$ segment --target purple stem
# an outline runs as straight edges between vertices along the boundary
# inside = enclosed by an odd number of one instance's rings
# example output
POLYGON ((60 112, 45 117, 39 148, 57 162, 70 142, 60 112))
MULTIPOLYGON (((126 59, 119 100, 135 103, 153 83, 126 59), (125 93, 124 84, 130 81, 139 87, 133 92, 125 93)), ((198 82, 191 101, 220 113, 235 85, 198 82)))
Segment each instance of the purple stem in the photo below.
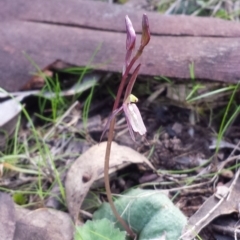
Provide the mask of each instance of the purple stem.
POLYGON ((141 64, 138 64, 138 65, 135 69, 130 79, 125 92, 124 101, 125 102, 127 98, 128 98, 132 91, 132 89, 135 83, 136 79, 138 75, 139 70, 141 66, 141 64))
MULTIPOLYGON (((111 208, 116 218, 121 224, 127 232, 132 238, 136 238, 134 233, 125 222, 118 213, 114 205, 112 198, 109 179, 109 161, 110 157, 111 145, 113 139, 113 135, 115 122, 115 115, 111 120, 110 124, 108 138, 106 150, 105 154, 104 173, 104 179, 107 197, 111 208)), ((145 39, 144 40, 140 46, 138 50, 127 67, 122 77, 122 78, 113 107, 113 112, 118 108, 120 100, 126 81, 126 80, 131 69, 134 64, 141 55, 145 46, 146 46, 148 42, 146 39, 146 27, 148 27, 148 24, 145 24, 147 17, 145 14, 143 17, 143 29, 144 33, 141 37, 145 39)), ((149 34, 149 40, 150 38, 150 32, 149 34)))

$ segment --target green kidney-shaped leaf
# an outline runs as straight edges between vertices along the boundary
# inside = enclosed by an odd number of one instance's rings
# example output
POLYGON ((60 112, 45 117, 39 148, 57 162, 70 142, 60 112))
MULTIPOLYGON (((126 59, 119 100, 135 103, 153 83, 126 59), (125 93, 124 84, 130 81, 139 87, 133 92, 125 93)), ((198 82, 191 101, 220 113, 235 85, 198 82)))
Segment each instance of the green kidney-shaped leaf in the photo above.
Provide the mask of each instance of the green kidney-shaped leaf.
MULTIPOLYGON (((123 218, 138 236, 138 240, 163 239, 170 240, 177 240, 181 235, 182 230, 185 225, 187 221, 186 217, 183 214, 171 201, 166 195, 159 192, 155 190, 148 190, 136 189, 128 192, 115 201, 115 205, 118 211, 123 218)), ((99 219, 106 218, 113 222, 117 222, 111 211, 109 204, 105 203, 93 214, 93 219, 99 219)), ((116 226, 123 229, 119 223, 116 223, 116 226)))
POLYGON ((88 221, 82 226, 77 228, 74 240, 125 240, 125 236, 126 236, 125 232, 118 230, 120 229, 115 228, 113 223, 111 223, 108 219, 104 218, 104 219, 93 221, 88 221))

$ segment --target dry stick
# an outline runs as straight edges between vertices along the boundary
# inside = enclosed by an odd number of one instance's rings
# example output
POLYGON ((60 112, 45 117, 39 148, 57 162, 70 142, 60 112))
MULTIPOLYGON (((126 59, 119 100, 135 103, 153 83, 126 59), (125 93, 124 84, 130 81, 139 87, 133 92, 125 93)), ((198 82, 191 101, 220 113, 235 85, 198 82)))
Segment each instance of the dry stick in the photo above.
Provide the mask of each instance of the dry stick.
MULTIPOLYGON (((111 146, 113 139, 113 135, 115 122, 115 118, 114 116, 110 123, 108 138, 106 150, 105 154, 104 173, 104 179, 106 192, 109 204, 116 218, 132 238, 136 238, 134 233, 129 227, 119 214, 117 211, 112 199, 111 188, 110 190, 109 173, 109 164, 110 156, 111 146)), ((113 110, 114 111, 118 108, 121 96, 130 70, 136 61, 141 55, 144 47, 141 45, 135 56, 133 58, 127 68, 123 76, 119 86, 116 98, 114 103, 113 110)))

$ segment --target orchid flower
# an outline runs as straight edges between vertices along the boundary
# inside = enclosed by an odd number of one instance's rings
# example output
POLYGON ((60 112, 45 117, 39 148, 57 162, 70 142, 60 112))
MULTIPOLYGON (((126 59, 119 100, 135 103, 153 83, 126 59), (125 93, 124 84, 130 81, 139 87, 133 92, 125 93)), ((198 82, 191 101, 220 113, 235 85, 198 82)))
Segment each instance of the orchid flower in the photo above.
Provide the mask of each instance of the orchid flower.
POLYGON ((110 185, 109 174, 109 166, 111 149, 111 145, 113 140, 113 136, 115 121, 115 117, 119 112, 123 111, 125 115, 131 137, 135 140, 133 132, 137 132, 141 135, 146 134, 146 128, 144 124, 140 113, 135 103, 139 100, 133 95, 131 94, 133 86, 137 77, 141 64, 136 67, 126 87, 126 83, 129 73, 136 62, 140 57, 145 47, 148 43, 150 39, 150 35, 148 19, 146 14, 144 14, 142 20, 142 34, 141 43, 138 49, 135 53, 135 55, 131 58, 132 53, 135 46, 136 36, 135 32, 130 19, 126 15, 125 21, 127 33, 126 46, 126 50, 125 62, 123 68, 122 77, 117 93, 115 101, 113 107, 113 111, 107 122, 106 126, 104 128, 101 138, 101 140, 109 126, 109 132, 105 155, 104 168, 104 179, 107 196, 110 206, 114 215, 119 222, 130 236, 134 239, 136 239, 136 235, 124 220, 122 219, 113 203, 110 185), (119 108, 119 103, 125 86, 126 88, 122 106, 119 108))
POLYGON ((132 89, 135 82, 141 65, 139 64, 136 68, 130 80, 126 89, 124 100, 122 106, 114 111, 108 119, 108 120, 104 128, 103 132, 101 136, 100 141, 107 130, 111 121, 116 115, 122 111, 124 112, 129 131, 132 139, 135 141, 135 139, 133 131, 138 133, 143 136, 146 132, 146 128, 144 124, 139 110, 136 104, 134 103, 138 102, 138 98, 131 94, 132 89))
MULTIPOLYGON (((132 138, 135 142, 135 139, 133 131, 138 133, 143 136, 146 132, 146 128, 144 124, 139 110, 135 103, 139 100, 132 94, 131 94, 133 86, 136 80, 141 64, 138 64, 133 73, 129 81, 125 91, 125 94, 122 106, 118 108, 118 104, 114 105, 114 109, 107 122, 104 128, 103 132, 101 136, 100 141, 107 130, 111 122, 119 112, 123 111, 124 112, 129 131, 132 138)), ((127 34, 126 43, 126 49, 125 62, 123 67, 122 78, 122 86, 124 86, 125 81, 129 72, 131 68, 135 62, 140 56, 144 48, 148 43, 150 39, 150 35, 148 19, 146 14, 144 14, 142 20, 142 34, 141 43, 136 55, 131 59, 132 53, 135 47, 136 38, 136 34, 131 21, 127 15, 125 18, 126 30, 127 34)), ((120 94, 115 102, 119 103, 120 94)), ((123 90, 118 90, 121 92, 123 90)))
POLYGON ((108 120, 104 128, 101 138, 101 140, 103 136, 107 130, 111 121, 116 115, 122 111, 124 112, 129 131, 132 139, 135 141, 135 139, 133 131, 139 133, 140 135, 144 135, 146 132, 146 128, 144 124, 139 110, 136 104, 135 104, 138 100, 139 99, 132 94, 130 94, 126 101, 123 103, 121 107, 114 111, 108 119, 108 120))
MULTIPOLYGON (((132 102, 128 102, 130 103, 125 103, 122 105, 125 115, 128 126, 129 131, 132 138, 135 142, 135 138, 133 132, 133 131, 139 133, 140 135, 144 135, 146 132, 146 128, 144 124, 139 110, 136 104, 132 102)), ((131 94, 129 97, 130 99, 133 98, 134 98, 136 103, 138 100, 135 96, 131 94)))

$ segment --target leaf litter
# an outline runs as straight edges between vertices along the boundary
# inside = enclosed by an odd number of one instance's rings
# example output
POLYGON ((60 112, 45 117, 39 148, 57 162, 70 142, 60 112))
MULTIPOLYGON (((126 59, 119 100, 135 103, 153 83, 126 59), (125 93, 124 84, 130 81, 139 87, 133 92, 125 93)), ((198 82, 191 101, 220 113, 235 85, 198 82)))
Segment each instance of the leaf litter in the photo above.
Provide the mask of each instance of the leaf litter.
POLYGON ((14 204, 11 198, 8 194, 0 192, 0 218, 1 222, 0 227, 0 239, 12 240, 14 235, 15 229, 16 218, 16 214, 14 210, 14 204))
POLYGON ((18 117, 22 109, 22 107, 20 103, 18 102, 23 99, 20 97, 21 98, 17 97, 19 98, 15 98, 7 100, 2 103, 0 103, 0 148, 4 146, 5 145, 7 140, 11 137, 14 132, 18 119, 18 117))
MULTIPOLYGON (((227 88, 224 84, 211 84, 200 82, 199 86, 205 85, 205 90, 199 87, 198 91, 193 91, 197 84, 175 86, 139 76, 138 82, 135 89, 140 100, 139 104, 148 133, 145 139, 137 137, 135 142, 129 141, 129 137, 126 133, 126 126, 122 118, 118 116, 117 121, 115 140, 118 144, 127 146, 148 157, 150 161, 158 171, 153 173, 150 169, 142 168, 142 160, 137 168, 125 168, 124 171, 114 165, 112 171, 120 174, 112 178, 111 183, 112 189, 118 193, 140 184, 141 188, 161 189, 167 192, 174 202, 189 218, 188 223, 183 233, 183 239, 190 239, 197 235, 203 239, 210 239, 226 233, 234 239, 239 238, 237 217, 239 213, 239 191, 238 160, 240 131, 238 124, 239 120, 238 116, 231 122, 223 138, 219 140, 218 132, 222 117, 221 112, 228 103, 231 93, 227 92, 211 95, 211 91, 221 88, 227 88), (192 95, 195 99, 194 103, 185 99, 192 95), (149 84, 150 89, 146 90, 146 80, 149 84), (128 177, 121 177, 122 173, 127 173, 128 177), (204 98, 198 97, 205 94, 204 98), (209 225, 214 231, 209 230, 209 225), (144 100, 148 96, 149 101, 144 100)), ((48 157, 49 164, 40 171, 46 191, 48 184, 54 184, 50 191, 51 195, 42 201, 35 197, 36 193, 29 195, 29 202, 61 209, 62 205, 51 201, 61 197, 59 184, 53 183, 54 176, 54 165, 50 161, 52 155, 60 173, 60 180, 64 182, 67 168, 70 169, 65 183, 73 181, 70 186, 74 185, 74 178, 79 179, 74 189, 78 184, 86 188, 76 193, 75 197, 81 196, 79 203, 67 193, 66 197, 72 213, 72 217, 76 219, 79 214, 83 199, 87 192, 93 193, 93 182, 100 182, 102 168, 96 163, 97 170, 93 169, 86 163, 77 166, 80 170, 69 176, 76 157, 81 162, 76 156, 91 150, 91 145, 95 149, 101 145, 97 145, 103 126, 100 120, 109 114, 107 94, 103 93, 95 95, 96 101, 92 103, 98 111, 94 111, 88 120, 87 127, 79 118, 82 110, 76 105, 53 127, 46 132, 42 128, 37 129, 43 134, 38 137, 43 138, 45 142, 40 146, 49 148, 51 154, 41 155, 37 150, 31 150, 34 144, 30 141, 26 141, 29 150, 14 157, 18 159, 22 167, 27 163, 30 168, 38 171, 38 164, 42 162, 48 157), (100 110, 99 99, 104 102, 104 111, 100 110), (81 135, 81 142, 76 139, 77 135, 81 135), (84 168, 88 169, 85 176, 84 168), (60 156, 66 152, 66 156, 60 156)), ((19 173, 20 168, 9 172, 2 171, 3 175, 0 180, 1 187, 8 187, 15 191, 18 187, 22 188, 26 183, 39 181, 37 177, 24 173, 19 173)), ((1 127, 6 128, 10 137, 16 129, 16 122, 11 123, 11 119, 19 116, 21 110, 15 100, 10 99, 10 104, 15 104, 15 110, 9 115, 7 123, 10 127, 2 123, 1 127)), ((40 91, 26 93, 11 93, 14 97, 20 98, 35 94, 40 91)), ((40 228, 37 224, 27 222, 30 227, 29 236, 40 228)), ((14 228, 7 226, 4 233, 12 235, 14 228)), ((12 213, 8 215, 10 226, 15 221, 12 213)), ((114 89, 115 85, 106 83, 102 88, 114 89)), ((5 211, 12 208, 12 202, 8 196, 9 205, 1 205, 6 206, 5 211)), ((21 131, 19 135, 20 142, 24 138, 21 134, 26 132, 28 138, 30 131, 21 131)), ((43 217, 48 219, 50 210, 42 211, 43 217)), ((39 229, 40 237, 46 237, 48 233, 39 229)), ((91 215, 82 214, 82 221, 88 219, 91 215)), ((23 220, 26 213, 17 211, 17 215, 21 216, 23 220)), ((98 199, 105 199, 104 193, 100 193, 98 199)), ((172 11, 179 6, 175 5, 168 12, 172 11)), ((42 219, 34 210, 36 218, 42 219)), ((235 95, 235 100, 238 105, 239 99, 235 95)), ((5 155, 2 162, 8 161, 5 155)), ((62 91, 60 96, 64 96, 66 92, 62 91)), ((115 80, 117 78, 114 74, 111 79, 115 80)), ((50 227, 59 232, 59 228, 50 227)), ((132 161, 128 159, 127 166, 132 161)), ((165 239, 164 233, 160 239, 165 239)), ((4 138, 3 146, 7 143, 4 138)), ((73 193, 70 188, 66 191, 73 193)), ((61 219, 57 215, 53 214, 56 218, 61 219)), ((0 97, 7 98, 6 94, 0 97)), ((67 214, 66 221, 70 219, 67 214)), ((88 158, 91 163, 93 158, 88 158)), ((85 101, 81 99, 81 104, 85 101)), ((27 237, 23 236, 19 240, 27 237)))
MULTIPOLYGON (((94 181, 103 178, 104 166, 104 157, 106 149, 106 141, 92 147, 80 156, 73 164, 70 168, 67 174, 65 185, 66 193, 66 199, 69 212, 75 222, 77 222, 80 209, 84 199, 86 195, 90 189, 94 181)), ((116 143, 113 143, 112 148, 112 152, 110 162, 110 174, 132 163, 139 163, 146 164, 150 169, 154 170, 154 168, 147 158, 130 148, 125 146, 121 146, 116 143)))
MULTIPOLYGON (((185 213, 189 216, 199 207, 198 215, 193 215, 189 220, 188 224, 194 228, 194 235, 213 221, 213 219, 226 214, 239 213, 237 209, 231 207, 233 200, 238 198, 237 194, 235 199, 229 198, 229 205, 222 203, 218 205, 219 199, 214 195, 211 196, 214 190, 205 191, 206 195, 204 193, 204 186, 208 186, 214 182, 213 180, 205 179, 202 176, 213 173, 217 169, 221 178, 227 179, 221 171, 226 166, 212 160, 209 170, 209 157, 217 146, 217 138, 213 139, 200 128, 197 124, 189 125, 189 118, 191 111, 181 106, 175 106, 172 102, 164 109, 160 120, 156 114, 155 109, 160 109, 159 113, 162 109, 156 100, 147 104, 148 109, 144 110, 145 102, 140 103, 144 113, 144 122, 148 122, 148 141, 138 138, 136 142, 128 142, 122 139, 129 139, 129 135, 119 132, 126 127, 121 123, 121 117, 118 117, 119 123, 117 127, 116 141, 124 145, 128 145, 138 151, 130 154, 123 146, 113 144, 113 160, 111 158, 112 168, 112 172, 120 172, 122 167, 134 163, 147 163, 144 156, 150 156, 150 160, 154 167, 161 170, 153 178, 145 182, 141 185, 143 188, 148 187, 162 188, 169 192, 172 197, 179 193, 176 202, 185 213), (192 171, 192 177, 183 171, 189 168, 197 168, 192 171), (196 199, 191 202, 192 206, 188 206, 187 202, 195 193, 196 199), (209 201, 200 208, 205 197, 210 197, 209 201), (163 126, 163 130, 158 133, 157 126, 163 126), (208 210, 213 208, 214 204, 219 206, 213 211, 208 210), (186 179, 192 180, 192 184, 186 184, 186 179), (154 116, 158 122, 150 120, 154 116), (197 206, 193 204, 198 203, 197 194, 200 200, 197 206), (170 171, 181 171, 177 174, 170 171), (154 146, 154 148, 151 155, 151 147, 154 146), (191 222, 198 222, 196 226, 191 222), (204 198, 200 197, 199 194, 203 194, 204 198), (174 115, 175 112, 182 116, 174 115), (144 155, 137 153, 139 152, 144 153, 144 155)), ((101 127, 101 117, 95 115, 88 119, 87 130, 83 136, 91 141, 83 143, 76 141, 76 134, 79 134, 79 129, 84 129, 84 123, 78 119, 81 113, 78 109, 77 104, 74 104, 55 125, 42 135, 42 137, 49 148, 52 156, 56 157, 64 153, 69 154, 67 157, 57 160, 59 169, 63 167, 62 163, 66 162, 67 168, 72 164, 68 171, 65 183, 67 204, 71 215, 76 223, 80 212, 84 220, 89 217, 80 209, 87 193, 92 190, 93 183, 101 180, 103 171, 103 158, 105 150, 104 143, 97 144, 94 138, 94 133, 100 136, 104 123, 101 127), (76 159, 72 155, 74 148, 76 155, 83 153, 72 165, 73 159, 76 159), (71 136, 67 141, 66 135, 71 136)), ((226 149, 238 148, 233 141, 220 140, 220 143, 217 158, 224 159, 226 155, 226 149)), ((55 184, 56 188, 52 188, 51 194, 55 196, 47 198, 44 204, 59 209, 61 204, 52 201, 57 199, 61 196, 58 184, 55 184)), ((31 157, 25 158, 32 162, 32 166, 37 170, 37 165, 48 157, 36 153, 31 153, 31 157)), ((49 156, 49 164, 43 171, 41 175, 48 179, 54 178, 54 167, 49 156)), ((146 177, 151 176, 153 167, 144 170, 140 167, 136 172, 140 180, 139 169, 146 173, 146 177)), ((19 186, 25 183, 25 177, 19 175, 19 186)), ((39 231, 41 236, 47 237, 48 233, 39 231)), ((66 171, 60 177, 61 181, 64 182, 66 171)), ((114 180, 112 186, 121 182, 123 178, 118 181, 114 180)), ((157 89, 158 93, 164 94, 164 92, 157 89)), ((135 184, 142 184, 139 179, 135 184)), ((29 230, 30 236, 34 230, 29 230)), ((231 160, 226 163, 230 163, 235 160, 231 160)), ((235 195, 235 189, 231 190, 235 195)), ((218 225, 214 224, 216 230, 218 225)), ((27 221, 27 225, 32 225, 27 221)), ((194 236, 189 233, 191 238, 194 236)), ((29 181, 34 178, 29 178, 29 181)))

